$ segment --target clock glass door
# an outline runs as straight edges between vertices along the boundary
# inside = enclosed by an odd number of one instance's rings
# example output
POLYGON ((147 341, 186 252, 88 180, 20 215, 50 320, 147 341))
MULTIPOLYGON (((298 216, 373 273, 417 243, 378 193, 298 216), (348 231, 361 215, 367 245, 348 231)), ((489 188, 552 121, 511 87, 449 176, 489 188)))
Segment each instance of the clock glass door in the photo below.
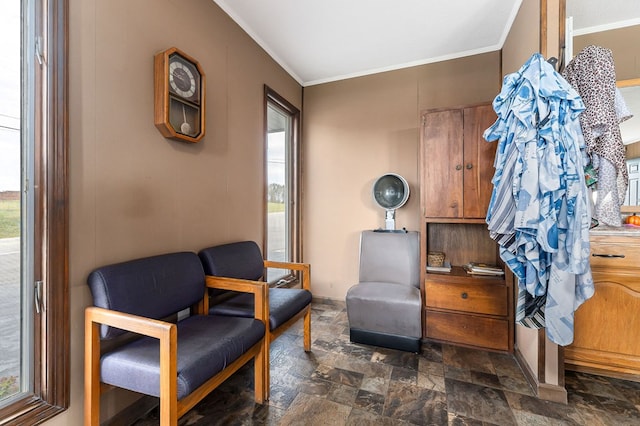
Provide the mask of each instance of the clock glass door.
POLYGON ((198 108, 191 104, 180 100, 172 96, 170 98, 170 124, 176 132, 192 137, 196 137, 200 132, 200 112, 198 108))

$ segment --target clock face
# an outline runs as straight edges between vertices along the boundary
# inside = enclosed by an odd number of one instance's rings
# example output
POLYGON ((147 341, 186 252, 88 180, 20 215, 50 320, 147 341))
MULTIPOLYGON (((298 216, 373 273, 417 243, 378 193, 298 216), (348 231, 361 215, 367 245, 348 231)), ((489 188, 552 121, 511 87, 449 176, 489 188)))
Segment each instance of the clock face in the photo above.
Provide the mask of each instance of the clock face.
POLYGON ((192 101, 198 89, 198 83, 193 68, 185 62, 173 56, 170 60, 169 67, 169 83, 172 90, 175 93, 179 96, 192 101))

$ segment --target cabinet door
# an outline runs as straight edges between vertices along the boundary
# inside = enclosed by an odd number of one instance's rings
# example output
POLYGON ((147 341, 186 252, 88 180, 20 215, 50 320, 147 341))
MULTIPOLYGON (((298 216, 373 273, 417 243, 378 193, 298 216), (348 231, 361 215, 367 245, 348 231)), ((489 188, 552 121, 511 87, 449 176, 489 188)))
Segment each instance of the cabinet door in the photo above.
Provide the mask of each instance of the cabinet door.
POLYGON ((486 142, 483 137, 484 131, 494 123, 497 117, 491 105, 464 108, 464 132, 463 136, 464 142, 464 184, 463 217, 468 218, 485 218, 493 188, 492 181, 494 170, 494 162, 497 142, 486 142))
POLYGON ((637 277, 640 273, 640 246, 637 234, 628 234, 622 232, 617 235, 608 234, 591 234, 591 266, 595 288, 595 294, 576 310, 575 315, 573 343, 565 348, 565 361, 569 369, 594 369, 602 374, 608 375, 627 374, 636 375, 640 374, 640 340, 637 335, 640 328, 640 282, 637 277))
POLYGON ((421 175, 423 216, 428 217, 457 218, 463 215, 463 117, 462 110, 448 110, 427 113, 423 114, 421 163, 422 167, 421 175))
POLYGON ((637 278, 629 276, 625 277, 603 272, 594 272, 595 292, 594 296, 588 300, 575 312, 574 335, 574 342, 565 348, 565 363, 572 365, 594 368, 598 370, 636 375, 640 374, 640 342, 638 335, 640 324, 640 284, 637 284, 637 278))

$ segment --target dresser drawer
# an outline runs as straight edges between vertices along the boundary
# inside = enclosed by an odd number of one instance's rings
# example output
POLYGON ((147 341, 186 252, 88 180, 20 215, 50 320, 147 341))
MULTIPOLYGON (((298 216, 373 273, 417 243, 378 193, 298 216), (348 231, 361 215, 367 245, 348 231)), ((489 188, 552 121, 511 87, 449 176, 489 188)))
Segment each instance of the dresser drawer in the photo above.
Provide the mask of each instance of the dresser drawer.
POLYGON ((508 312, 507 301, 508 303, 507 288, 505 285, 501 285, 485 283, 480 280, 463 280, 467 282, 443 282, 426 280, 425 285, 425 303, 428 308, 432 308, 454 310, 482 314, 501 316, 506 316, 508 312))
POLYGON ((610 272, 613 271, 629 272, 634 271, 640 271, 640 245, 638 245, 637 239, 611 238, 608 240, 602 240, 592 237, 591 242, 591 251, 590 262, 593 270, 610 272))
POLYGON ((426 315, 426 337, 439 340, 497 350, 509 350, 509 330, 508 321, 504 320, 453 313, 437 312, 427 310, 426 315))

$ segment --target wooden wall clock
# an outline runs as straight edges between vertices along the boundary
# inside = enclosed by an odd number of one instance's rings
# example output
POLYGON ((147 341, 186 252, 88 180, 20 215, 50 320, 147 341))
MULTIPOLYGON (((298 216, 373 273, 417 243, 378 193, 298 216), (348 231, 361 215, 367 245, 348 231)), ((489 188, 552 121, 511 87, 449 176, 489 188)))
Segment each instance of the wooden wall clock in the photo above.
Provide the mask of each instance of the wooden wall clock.
POLYGON ((177 48, 172 47, 155 55, 154 62, 155 118, 155 125, 164 137, 190 142, 199 142, 205 134, 205 74, 197 61, 177 48))

